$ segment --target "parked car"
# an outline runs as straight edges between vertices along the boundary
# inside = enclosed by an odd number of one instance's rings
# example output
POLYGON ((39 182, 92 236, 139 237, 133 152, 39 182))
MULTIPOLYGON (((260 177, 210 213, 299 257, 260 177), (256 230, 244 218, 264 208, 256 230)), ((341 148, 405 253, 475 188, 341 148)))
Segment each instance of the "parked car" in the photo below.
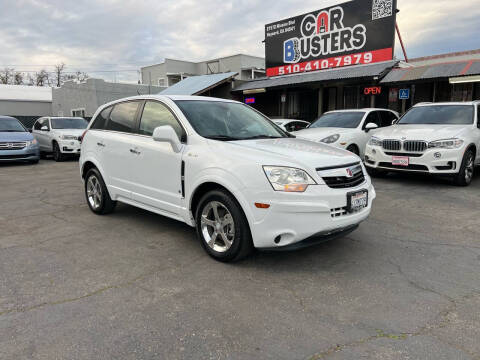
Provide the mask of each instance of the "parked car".
POLYGON ((48 154, 53 153, 53 159, 56 161, 62 161, 68 156, 80 154, 80 143, 79 138, 88 126, 88 121, 83 118, 77 117, 42 117, 37 120, 33 126, 32 133, 38 142, 41 154, 48 154))
POLYGON ((273 122, 280 127, 285 131, 289 132, 298 131, 307 128, 310 124, 309 122, 301 120, 287 119, 272 119, 273 122))
POLYGON ((439 175, 446 175, 452 177, 457 185, 464 186, 471 184, 474 172, 474 166, 480 164, 480 128, 479 113, 480 101, 460 103, 435 103, 419 104, 410 109, 394 126, 380 130, 372 137, 366 149, 365 162, 373 175, 380 175, 390 171, 407 171, 439 175))
POLYGON ((32 163, 39 163, 39 148, 37 142, 29 131, 15 118, 7 116, 0 116, 0 162, 24 161, 32 163))
POLYGON ((345 149, 359 156, 363 159, 366 145, 372 134, 378 128, 389 126, 399 118, 398 113, 385 109, 360 109, 331 111, 324 114, 318 119, 307 129, 297 132, 293 132, 296 136, 329 144, 342 149, 345 149))
POLYGON ((113 211, 117 201, 125 203, 185 222, 196 229, 202 245, 209 255, 221 261, 234 261, 246 256, 253 247, 276 250, 298 248, 344 235, 354 230, 369 214, 376 194, 364 167, 359 158, 349 152, 306 140, 298 139, 276 127, 262 114, 242 103, 228 100, 194 96, 151 96, 134 97, 109 103, 99 109, 83 137, 80 165, 87 203, 95 214, 105 214, 113 211))

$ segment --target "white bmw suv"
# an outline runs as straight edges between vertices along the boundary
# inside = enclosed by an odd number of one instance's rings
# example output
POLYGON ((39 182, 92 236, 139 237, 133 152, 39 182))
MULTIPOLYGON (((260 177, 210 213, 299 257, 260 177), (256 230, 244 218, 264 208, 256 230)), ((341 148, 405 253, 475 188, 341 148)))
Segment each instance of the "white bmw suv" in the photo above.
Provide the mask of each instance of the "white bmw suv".
POLYGON ((80 151, 80 144, 79 139, 87 127, 89 122, 83 118, 75 117, 42 117, 35 122, 32 130, 32 134, 37 141, 39 145, 41 155, 52 153, 54 161, 63 161, 67 156, 74 155, 79 155, 80 151))
POLYGON ((190 96, 138 96, 110 103, 99 108, 83 137, 80 165, 87 203, 95 214, 111 213, 118 201, 157 213, 186 223, 196 229, 202 245, 209 255, 221 261, 234 261, 246 256, 253 247, 278 250, 302 247, 344 235, 352 231, 368 217, 376 194, 364 167, 359 158, 349 152, 321 144, 295 138, 282 130, 259 112, 243 104, 228 100, 190 96))
POLYGON ((426 103, 418 104, 412 108, 393 126, 384 129, 378 130, 367 145, 365 157, 365 164, 372 175, 380 175, 390 171, 407 171, 451 176, 458 186, 465 186, 471 184, 475 165, 480 165, 480 128, 479 113, 480 101, 475 102, 451 103, 426 103))
POLYGON ((314 122, 306 129, 291 133, 298 137, 321 142, 352 152, 363 159, 366 145, 377 129, 392 125, 399 117, 398 113, 387 109, 369 108, 365 109, 338 110, 327 112, 314 122))

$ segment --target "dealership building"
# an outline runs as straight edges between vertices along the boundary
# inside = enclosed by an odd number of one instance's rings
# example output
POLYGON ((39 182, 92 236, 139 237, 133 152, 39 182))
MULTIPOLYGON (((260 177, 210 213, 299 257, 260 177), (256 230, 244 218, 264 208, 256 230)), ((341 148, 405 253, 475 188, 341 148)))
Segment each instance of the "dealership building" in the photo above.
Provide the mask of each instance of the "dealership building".
POLYGON ((366 0, 345 3, 266 25, 265 30, 266 76, 236 85, 232 92, 234 98, 247 103, 271 117, 299 119, 311 121, 326 111, 372 107, 388 108, 402 113, 418 102, 465 101, 480 99, 480 50, 476 50, 425 57, 404 61, 394 58, 396 14, 396 1, 387 2, 384 7, 375 7, 378 2, 366 0))

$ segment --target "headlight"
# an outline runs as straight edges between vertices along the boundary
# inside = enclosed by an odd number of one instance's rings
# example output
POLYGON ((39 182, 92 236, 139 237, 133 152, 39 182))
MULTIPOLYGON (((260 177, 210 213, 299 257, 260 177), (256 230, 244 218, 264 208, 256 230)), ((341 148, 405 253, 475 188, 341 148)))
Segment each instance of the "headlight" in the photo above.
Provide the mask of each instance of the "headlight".
POLYGON ((307 189, 308 185, 315 185, 316 183, 304 170, 293 168, 285 167, 267 166, 263 166, 264 171, 268 179, 275 191, 294 192, 303 192, 307 189))
POLYGON ((369 145, 376 146, 382 146, 382 140, 376 137, 373 137, 373 135, 368 143, 369 145))
POLYGON ((60 139, 65 140, 77 140, 78 137, 77 136, 69 135, 60 135, 60 139))
POLYGON ((37 140, 35 139, 34 139, 30 141, 27 141, 27 147, 32 145, 36 145, 37 144, 37 140))
POLYGON ((319 141, 328 144, 334 143, 338 140, 340 136, 339 134, 335 134, 327 137, 319 141))
POLYGON ((428 146, 430 148, 439 148, 452 149, 459 148, 463 145, 464 141, 460 139, 454 138, 452 139, 447 139, 434 141, 429 143, 428 146))

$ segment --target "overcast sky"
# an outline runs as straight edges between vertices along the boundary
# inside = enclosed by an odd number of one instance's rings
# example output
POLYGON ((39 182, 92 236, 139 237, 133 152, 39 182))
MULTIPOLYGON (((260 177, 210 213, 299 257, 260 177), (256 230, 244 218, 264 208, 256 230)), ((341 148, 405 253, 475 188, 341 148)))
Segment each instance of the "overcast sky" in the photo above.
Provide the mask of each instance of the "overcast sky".
MULTIPOLYGON (((337 1, 302 0, 281 1, 275 0, 136 0, 0 0, 0 68, 7 66, 23 71, 43 68, 52 69, 52 65, 62 62, 66 63, 69 71, 87 71, 91 76, 120 81, 136 81, 138 77, 137 71, 141 66, 161 62, 164 57, 198 61, 226 55, 241 53, 264 56, 264 24, 331 5, 337 1)), ((398 0, 398 7, 401 11, 397 19, 410 57, 414 57, 480 48, 480 7, 477 0, 398 0)), ((397 57, 402 56, 398 45, 396 51, 397 57)))

